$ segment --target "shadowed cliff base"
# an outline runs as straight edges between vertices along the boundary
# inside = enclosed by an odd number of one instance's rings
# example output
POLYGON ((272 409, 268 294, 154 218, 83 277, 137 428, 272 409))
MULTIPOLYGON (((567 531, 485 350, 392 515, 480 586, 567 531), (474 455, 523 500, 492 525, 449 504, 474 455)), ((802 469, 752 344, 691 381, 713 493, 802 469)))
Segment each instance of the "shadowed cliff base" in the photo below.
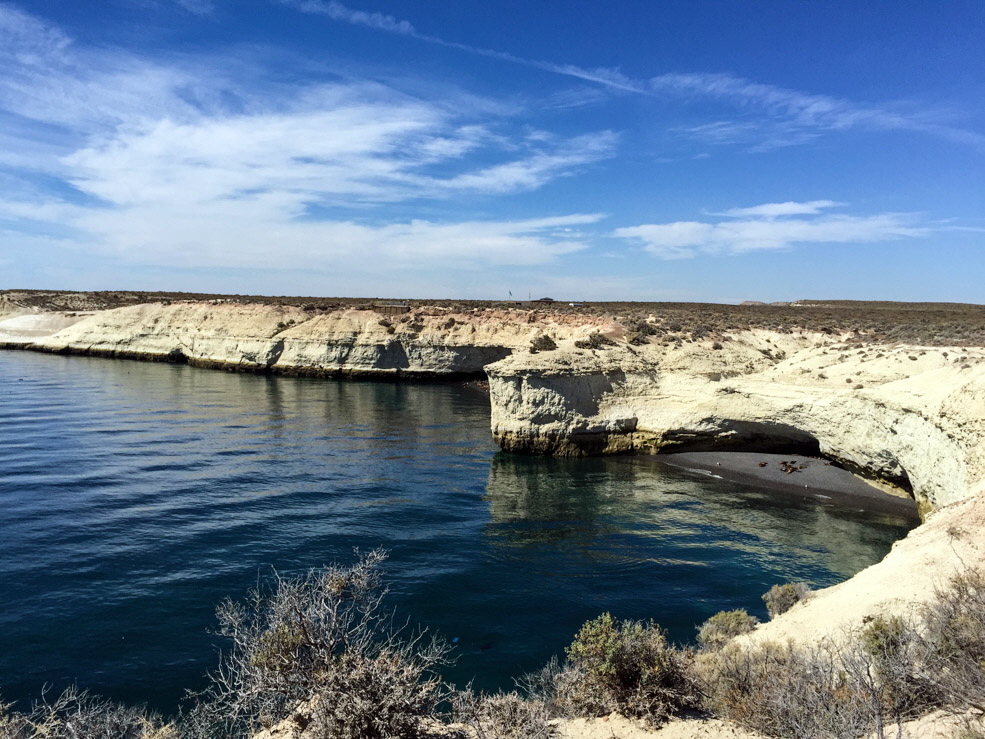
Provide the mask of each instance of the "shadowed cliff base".
POLYGON ((198 368, 250 374, 323 379, 336 379, 378 381, 402 381, 426 383, 461 382, 482 383, 486 377, 484 371, 429 371, 399 367, 385 367, 366 369, 343 367, 319 367, 224 361, 188 356, 180 350, 174 350, 166 354, 147 352, 107 349, 64 347, 53 348, 31 343, 0 342, 0 350, 21 350, 66 356, 79 356, 110 359, 120 359, 171 364, 185 364, 198 368))

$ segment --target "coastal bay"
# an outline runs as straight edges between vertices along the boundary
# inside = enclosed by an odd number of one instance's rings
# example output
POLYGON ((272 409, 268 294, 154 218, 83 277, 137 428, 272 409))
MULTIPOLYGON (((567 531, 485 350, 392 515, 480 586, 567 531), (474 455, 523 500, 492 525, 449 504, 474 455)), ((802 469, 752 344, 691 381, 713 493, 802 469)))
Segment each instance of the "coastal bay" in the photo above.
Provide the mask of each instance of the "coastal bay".
MULTIPOLYGON (((822 587, 813 598, 752 632, 749 643, 778 638, 810 644, 883 616, 918 613, 950 576, 984 561, 974 536, 983 506, 985 343, 977 333, 977 307, 875 305, 858 314, 854 306, 811 304, 766 311, 657 305, 641 318, 637 307, 583 309, 427 303, 409 306, 395 319, 377 305, 353 304, 325 308, 261 301, 173 300, 108 307, 94 303, 58 311, 13 301, 4 296, 0 344, 41 354, 9 354, 77 366, 81 363, 195 374, 211 369, 235 370, 238 383, 314 382, 313 387, 365 387, 336 381, 277 378, 281 375, 434 382, 433 391, 448 392, 451 379, 488 379, 488 393, 462 386, 485 415, 475 428, 489 466, 475 497, 456 498, 488 506, 480 540, 490 545, 493 564, 522 563, 524 575, 507 575, 493 587, 504 592, 526 582, 547 594, 538 577, 562 577, 564 587, 550 595, 574 618, 554 654, 582 621, 606 607, 632 617, 660 619, 677 641, 688 642, 701 618, 731 606, 753 609, 771 580, 757 569, 790 554, 782 580, 807 579, 822 587), (699 608, 693 612, 619 600, 628 591, 661 597, 652 584, 678 588, 669 572, 682 567, 682 582, 702 584, 685 599, 699 608), (580 558, 554 560, 546 573, 530 560, 569 543, 599 571, 591 576, 567 569, 580 558), (635 541, 664 542, 667 529, 698 537, 669 551, 640 551, 635 541), (888 538, 858 534, 858 522, 893 532, 888 538), (150 360, 156 364, 79 359, 51 354, 150 360), (735 563, 757 585, 736 589, 735 563), (734 551, 749 552, 755 565, 741 564, 734 551), (827 574, 803 568, 824 560, 827 574)), ((455 637, 494 674, 513 676, 538 653, 530 644, 508 647, 501 637, 444 621, 446 598, 461 598, 461 584, 404 602, 427 623, 455 637)), ((366 501, 369 509, 398 510, 418 499, 401 493, 366 501)), ((412 395, 426 386, 396 383, 364 385, 412 395)), ((713 729, 698 721, 664 736, 695 736, 713 729)), ((519 608, 516 627, 531 634, 530 609, 519 608)), ((352 419, 373 411, 367 406, 341 414, 352 419)))

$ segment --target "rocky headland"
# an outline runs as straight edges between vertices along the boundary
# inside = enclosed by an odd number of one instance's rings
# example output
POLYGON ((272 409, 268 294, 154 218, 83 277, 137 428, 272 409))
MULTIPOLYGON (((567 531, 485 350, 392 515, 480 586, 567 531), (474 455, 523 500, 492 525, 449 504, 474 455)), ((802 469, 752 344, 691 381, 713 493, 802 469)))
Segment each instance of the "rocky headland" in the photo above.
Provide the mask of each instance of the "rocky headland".
POLYGON ((483 367, 529 346, 532 339, 546 331, 561 337, 576 336, 602 322, 587 317, 565 316, 539 317, 535 313, 504 310, 459 310, 431 307, 405 310, 404 306, 346 307, 330 310, 314 310, 290 305, 254 304, 216 300, 145 303, 95 311, 8 311, 6 319, 0 321, 0 346, 56 353, 186 363, 201 367, 291 375, 331 377, 336 376, 382 379, 449 379, 483 377, 483 367))
MULTIPOLYGON (((914 500, 925 523, 897 544, 885 560, 802 603, 747 638, 811 640, 882 614, 913 611, 953 572, 985 563, 979 532, 985 520, 985 313, 978 305, 962 307, 804 303, 771 311, 761 306, 659 306, 590 310, 570 306, 441 304, 435 301, 396 306, 350 303, 326 307, 282 302, 168 299, 142 303, 139 295, 113 307, 89 298, 73 304, 24 299, 27 292, 0 294, 0 346, 48 352, 176 362, 233 370, 311 376, 398 379, 488 378, 493 436, 503 449, 520 453, 569 455, 731 452, 797 454, 847 470, 890 494, 914 500)), ((672 736, 716 736, 707 724, 693 723, 694 732, 677 725, 672 736)), ((810 489, 814 479, 786 466, 784 480, 810 489)))

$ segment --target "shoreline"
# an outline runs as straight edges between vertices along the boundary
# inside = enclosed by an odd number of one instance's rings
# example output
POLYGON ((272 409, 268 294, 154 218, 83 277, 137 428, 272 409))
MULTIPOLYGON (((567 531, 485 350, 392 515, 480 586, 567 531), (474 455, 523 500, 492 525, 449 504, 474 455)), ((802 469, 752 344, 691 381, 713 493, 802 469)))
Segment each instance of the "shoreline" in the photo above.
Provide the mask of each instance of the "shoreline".
POLYGON ((794 495, 826 505, 845 507, 860 506, 868 511, 908 516, 919 521, 916 500, 885 492, 826 459, 801 455, 751 452, 678 452, 655 455, 651 458, 658 462, 701 475, 709 474, 730 481, 794 495))
POLYGON ((157 353, 136 351, 65 347, 53 348, 26 342, 0 341, 0 351, 21 351, 41 354, 182 365, 203 369, 264 376, 321 379, 339 379, 357 381, 405 382, 424 384, 437 384, 446 383, 457 384, 488 385, 484 372, 430 371, 402 369, 369 369, 346 367, 314 367, 287 365, 254 364, 190 357, 182 353, 157 353))

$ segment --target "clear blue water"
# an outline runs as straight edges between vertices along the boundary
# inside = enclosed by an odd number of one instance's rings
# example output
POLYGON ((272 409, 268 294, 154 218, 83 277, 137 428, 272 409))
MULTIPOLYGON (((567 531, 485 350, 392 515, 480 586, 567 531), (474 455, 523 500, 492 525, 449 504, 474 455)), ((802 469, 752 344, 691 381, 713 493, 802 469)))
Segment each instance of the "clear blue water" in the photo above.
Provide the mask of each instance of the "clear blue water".
POLYGON ((607 610, 622 618, 655 618, 677 642, 692 641, 696 625, 718 610, 745 607, 765 619, 760 596, 774 583, 805 579, 820 586, 840 581, 881 558, 912 522, 814 504, 680 470, 643 458, 560 460, 503 455, 490 441, 488 399, 476 390, 454 385, 385 384, 236 375, 181 366, 0 351, 0 693, 6 701, 36 698, 46 682, 59 689, 72 681, 108 697, 172 712, 186 688, 203 688, 205 671, 217 664, 214 607, 224 596, 241 597, 273 568, 288 576, 331 561, 351 562, 353 548, 387 547, 391 604, 412 620, 458 641, 458 661, 445 677, 487 689, 512 686, 511 678, 538 667, 565 647, 582 622, 607 610))

